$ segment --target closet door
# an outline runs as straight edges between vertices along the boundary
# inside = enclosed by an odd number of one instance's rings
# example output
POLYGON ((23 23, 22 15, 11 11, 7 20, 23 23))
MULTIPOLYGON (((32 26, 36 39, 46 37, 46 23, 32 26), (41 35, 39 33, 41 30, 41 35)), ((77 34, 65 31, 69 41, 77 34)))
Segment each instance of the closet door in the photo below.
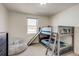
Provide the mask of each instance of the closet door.
POLYGON ((7 56, 8 54, 8 34, 3 32, 0 32, 0 56, 7 56))

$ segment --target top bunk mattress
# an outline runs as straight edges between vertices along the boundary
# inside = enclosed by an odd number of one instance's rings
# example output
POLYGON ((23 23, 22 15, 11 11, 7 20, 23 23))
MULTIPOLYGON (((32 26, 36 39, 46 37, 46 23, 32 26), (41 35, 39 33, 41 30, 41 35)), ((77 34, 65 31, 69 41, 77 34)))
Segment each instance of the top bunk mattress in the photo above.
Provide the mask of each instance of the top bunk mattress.
POLYGON ((40 30, 42 34, 51 35, 52 29, 51 31, 51 27, 43 27, 45 28, 41 28, 41 30, 40 30))
POLYGON ((44 31, 41 32, 42 34, 51 35, 51 32, 44 31))

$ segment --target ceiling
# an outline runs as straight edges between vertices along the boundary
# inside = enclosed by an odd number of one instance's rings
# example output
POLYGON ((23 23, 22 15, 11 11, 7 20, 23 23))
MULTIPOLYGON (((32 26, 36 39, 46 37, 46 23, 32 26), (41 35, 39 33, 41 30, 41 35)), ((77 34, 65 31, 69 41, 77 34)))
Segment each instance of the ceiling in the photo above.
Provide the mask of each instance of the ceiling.
POLYGON ((4 6, 9 10, 18 12, 30 14, 37 15, 46 16, 50 16, 55 14, 66 9, 71 7, 77 4, 75 3, 47 3, 46 5, 42 5, 39 3, 4 3, 4 6))

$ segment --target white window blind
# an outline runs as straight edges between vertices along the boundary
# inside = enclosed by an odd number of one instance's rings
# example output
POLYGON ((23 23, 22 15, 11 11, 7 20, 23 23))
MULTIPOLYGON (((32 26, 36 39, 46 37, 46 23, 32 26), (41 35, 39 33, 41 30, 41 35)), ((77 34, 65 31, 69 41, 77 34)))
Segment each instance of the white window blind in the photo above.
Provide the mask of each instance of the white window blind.
POLYGON ((37 33, 37 19, 29 18, 27 20, 27 33, 30 34, 37 33))

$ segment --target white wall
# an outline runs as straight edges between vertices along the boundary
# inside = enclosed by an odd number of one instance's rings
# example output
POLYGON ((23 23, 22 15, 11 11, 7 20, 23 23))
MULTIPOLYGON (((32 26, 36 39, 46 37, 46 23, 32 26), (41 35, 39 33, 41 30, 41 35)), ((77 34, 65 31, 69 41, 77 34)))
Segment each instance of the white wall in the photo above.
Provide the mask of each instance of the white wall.
POLYGON ((30 34, 31 35, 27 34, 27 20, 26 22, 27 17, 37 18, 38 20, 38 27, 43 26, 49 25, 50 24, 49 21, 50 21, 48 17, 40 16, 34 16, 26 14, 15 12, 10 11, 9 14, 9 34, 11 38, 10 39, 13 37, 25 38, 27 42, 34 36, 30 34))
POLYGON ((60 25, 71 26, 79 26, 79 19, 78 21, 79 17, 79 4, 75 6, 64 11, 59 13, 54 16, 52 16, 51 20, 52 18, 52 25, 56 26, 60 25))
MULTIPOLYGON (((78 27, 79 26, 79 4, 75 6, 72 7, 66 10, 65 10, 63 12, 61 12, 51 17, 51 25, 54 26, 56 31, 58 30, 56 30, 57 29, 57 26, 62 25, 62 26, 74 26, 74 27, 78 27)), ((79 54, 79 46, 78 46, 79 45, 79 35, 77 33, 79 32, 78 28, 77 31, 75 31, 75 42, 74 43, 76 44, 74 45, 75 46, 75 53, 79 54), (77 46, 76 46, 77 43, 77 46), (77 34, 77 36, 76 35, 77 34), (76 37, 77 37, 77 38, 76 37)))
POLYGON ((7 21, 8 19, 8 14, 6 9, 1 3, 0 6, 0 32, 7 32, 8 30, 8 26, 7 28, 8 24, 7 22, 9 21, 7 21))

